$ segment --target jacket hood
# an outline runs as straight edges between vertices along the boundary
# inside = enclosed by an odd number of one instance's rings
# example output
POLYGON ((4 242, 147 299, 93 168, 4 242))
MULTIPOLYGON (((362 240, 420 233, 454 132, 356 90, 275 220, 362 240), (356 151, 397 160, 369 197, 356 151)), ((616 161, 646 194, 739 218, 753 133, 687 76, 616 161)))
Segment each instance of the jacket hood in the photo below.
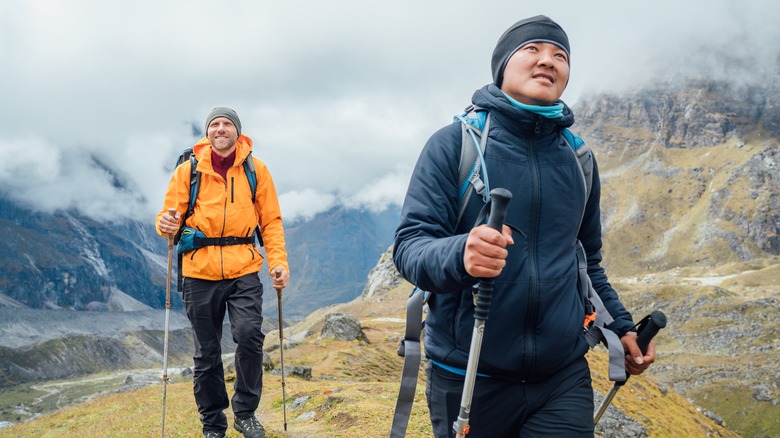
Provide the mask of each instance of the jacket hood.
POLYGON ((555 131, 570 127, 574 124, 574 115, 571 109, 563 102, 563 117, 556 119, 550 119, 512 105, 501 90, 494 84, 489 84, 476 91, 472 98, 473 104, 489 110, 492 116, 500 119, 501 125, 519 136, 549 135, 555 131), (536 131, 538 125, 539 131, 536 131))
MULTIPOLYGON (((253 143, 250 137, 241 134, 236 142, 236 157, 234 165, 241 165, 252 150, 253 143)), ((211 149, 212 145, 207 137, 204 137, 193 146, 193 151, 199 163, 204 162, 211 163, 211 149)), ((210 164, 207 168, 211 168, 210 164)))

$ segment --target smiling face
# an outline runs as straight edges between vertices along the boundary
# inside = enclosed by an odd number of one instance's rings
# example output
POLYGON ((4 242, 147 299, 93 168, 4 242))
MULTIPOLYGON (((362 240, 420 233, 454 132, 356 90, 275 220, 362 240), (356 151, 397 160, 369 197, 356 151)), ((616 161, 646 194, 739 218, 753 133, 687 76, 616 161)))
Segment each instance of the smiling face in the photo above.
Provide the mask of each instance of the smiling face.
POLYGON ((519 102, 530 105, 551 105, 558 101, 566 88, 569 78, 570 69, 566 52, 556 45, 542 42, 533 42, 523 46, 510 57, 503 72, 503 81, 500 89, 519 102))
POLYGON ((214 151, 223 158, 231 154, 235 148, 238 137, 238 131, 235 125, 226 117, 217 117, 209 123, 207 131, 207 136, 211 144, 214 151))

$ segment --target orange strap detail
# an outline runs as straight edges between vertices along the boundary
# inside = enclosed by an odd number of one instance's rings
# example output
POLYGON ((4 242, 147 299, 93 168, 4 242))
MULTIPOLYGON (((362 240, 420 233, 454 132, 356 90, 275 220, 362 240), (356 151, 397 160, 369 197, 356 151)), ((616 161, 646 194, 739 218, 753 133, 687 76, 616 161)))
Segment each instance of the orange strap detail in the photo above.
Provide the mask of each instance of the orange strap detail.
POLYGON ((584 321, 583 328, 586 329, 592 325, 595 321, 597 315, 596 311, 586 315, 584 321))

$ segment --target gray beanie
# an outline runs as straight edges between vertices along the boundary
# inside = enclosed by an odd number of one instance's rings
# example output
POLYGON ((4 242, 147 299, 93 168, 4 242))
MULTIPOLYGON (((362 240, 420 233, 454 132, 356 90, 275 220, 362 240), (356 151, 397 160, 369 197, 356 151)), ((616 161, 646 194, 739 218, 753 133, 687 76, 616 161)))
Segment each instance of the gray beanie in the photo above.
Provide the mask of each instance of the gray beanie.
POLYGON ((237 114, 233 109, 225 107, 215 107, 209 114, 206 119, 205 128, 205 132, 208 133, 208 128, 211 122, 216 118, 220 117, 224 117, 230 120, 235 126, 238 132, 239 137, 241 134, 241 123, 239 118, 237 114))
POLYGON ((504 70, 509 59, 518 49, 531 42, 542 42, 554 44, 564 50, 568 58, 570 54, 569 40, 564 30, 550 18, 543 15, 539 15, 519 21, 509 28, 499 39, 493 53, 491 65, 494 83, 500 88, 502 83, 504 70))

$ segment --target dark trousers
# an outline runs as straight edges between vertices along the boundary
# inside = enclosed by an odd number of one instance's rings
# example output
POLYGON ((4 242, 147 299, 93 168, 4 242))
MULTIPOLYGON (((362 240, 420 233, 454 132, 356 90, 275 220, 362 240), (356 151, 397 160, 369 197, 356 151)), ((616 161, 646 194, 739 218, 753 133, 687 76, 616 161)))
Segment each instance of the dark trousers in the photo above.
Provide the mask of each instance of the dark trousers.
MULTIPOLYGON (((586 359, 582 357, 546 381, 531 383, 513 383, 492 378, 477 377, 469 416, 470 438, 588 437, 594 437, 593 411, 594 405, 590 373, 586 359)), ((457 419, 460 408, 464 377, 447 371, 430 363, 426 369, 427 379, 426 393, 435 438, 454 437, 453 424, 457 419)))
POLYGON ((224 411, 229 405, 225 384, 221 348, 222 328, 226 310, 230 319, 232 338, 237 345, 235 355, 236 376, 232 406, 235 417, 243 419, 252 416, 258 406, 262 389, 262 349, 265 336, 262 331, 262 299, 263 289, 258 276, 254 273, 234 279, 215 281, 185 278, 183 296, 184 307, 192 325, 195 346, 194 361, 194 394, 204 431, 225 431, 228 426, 224 411))

